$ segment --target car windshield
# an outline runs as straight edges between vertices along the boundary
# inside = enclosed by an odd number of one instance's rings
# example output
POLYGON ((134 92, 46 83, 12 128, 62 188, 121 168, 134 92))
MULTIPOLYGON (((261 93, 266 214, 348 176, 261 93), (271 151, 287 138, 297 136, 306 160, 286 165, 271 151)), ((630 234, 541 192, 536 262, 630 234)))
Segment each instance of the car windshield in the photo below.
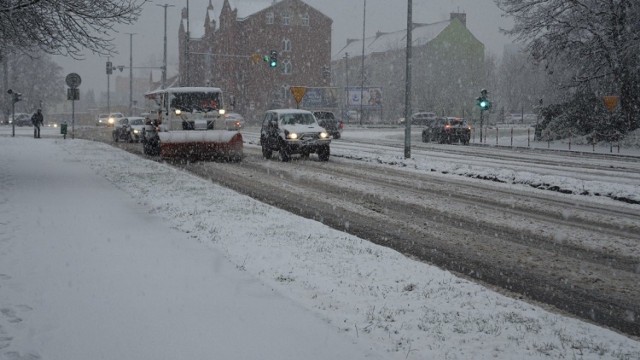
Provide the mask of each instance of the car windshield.
POLYGON ((195 92, 191 93, 183 92, 178 93, 173 93, 171 96, 171 108, 178 109, 182 111, 192 112, 193 111, 203 111, 207 112, 219 109, 221 104, 221 94, 218 92, 195 92))
POLYGON ((281 123, 285 125, 291 125, 298 124, 307 125, 316 123, 315 119, 312 114, 304 113, 295 113, 291 114, 281 114, 280 119, 281 123))
POLYGON ((143 119, 131 119, 130 122, 131 125, 144 125, 144 123, 143 119))

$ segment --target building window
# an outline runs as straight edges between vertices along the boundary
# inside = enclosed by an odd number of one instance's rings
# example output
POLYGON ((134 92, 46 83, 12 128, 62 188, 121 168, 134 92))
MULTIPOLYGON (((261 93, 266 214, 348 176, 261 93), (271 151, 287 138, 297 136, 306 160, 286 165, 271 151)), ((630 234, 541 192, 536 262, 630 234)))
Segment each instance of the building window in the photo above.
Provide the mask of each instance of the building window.
POLYGON ((283 52, 291 52, 291 41, 288 39, 283 39, 283 52))
POLYGON ((282 63, 282 73, 285 74, 291 74, 292 72, 292 67, 291 60, 289 59, 285 59, 282 63))
POLYGON ((288 12, 283 12, 282 17, 283 25, 287 25, 286 26, 290 25, 290 16, 288 12))
POLYGON ((274 13, 272 12, 268 12, 266 15, 266 20, 267 24, 274 24, 274 13))
POLYGON ((309 15, 307 14, 303 14, 302 16, 301 14, 302 21, 302 25, 305 26, 309 26, 309 15))

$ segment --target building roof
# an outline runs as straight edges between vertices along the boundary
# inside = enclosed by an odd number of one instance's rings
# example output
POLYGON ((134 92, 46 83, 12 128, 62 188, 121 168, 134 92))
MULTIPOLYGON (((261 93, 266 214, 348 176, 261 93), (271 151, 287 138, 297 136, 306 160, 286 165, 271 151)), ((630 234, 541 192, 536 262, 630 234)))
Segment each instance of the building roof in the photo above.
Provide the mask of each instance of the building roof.
MULTIPOLYGON (((365 38, 365 46, 364 50, 365 56, 375 53, 381 53, 406 47, 406 36, 407 32, 404 28, 403 30, 385 33, 380 31, 374 36, 365 38)), ((445 28, 451 24, 451 20, 447 20, 430 24, 417 24, 412 33, 412 43, 414 47, 425 45, 437 37, 445 28)), ((347 39, 347 45, 332 56, 332 60, 339 60, 344 57, 345 53, 349 53, 352 56, 361 56, 362 52, 362 39, 347 39)))
MULTIPOLYGON (((237 9, 237 20, 242 20, 273 5, 274 4, 273 0, 228 0, 231 9, 237 9)), ((200 38, 204 36, 204 28, 205 16, 202 15, 202 9, 194 9, 190 6, 190 11, 194 13, 189 19, 190 38, 200 38)), ((210 20, 215 21, 219 19, 222 8, 222 0, 217 0, 218 4, 213 6, 213 10, 209 10, 205 9, 208 13, 210 20)), ((186 19, 182 19, 185 30, 187 28, 186 19)))

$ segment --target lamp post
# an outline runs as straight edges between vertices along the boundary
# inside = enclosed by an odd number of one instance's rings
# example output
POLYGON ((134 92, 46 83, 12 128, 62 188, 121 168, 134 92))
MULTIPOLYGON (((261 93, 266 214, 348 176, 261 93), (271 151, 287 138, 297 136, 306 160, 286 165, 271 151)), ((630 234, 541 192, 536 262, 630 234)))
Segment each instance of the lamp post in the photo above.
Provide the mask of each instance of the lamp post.
POLYGON ((362 44, 362 48, 361 71, 361 85, 360 108, 360 125, 362 125, 363 109, 363 105, 364 83, 364 69, 365 45, 366 11, 366 0, 364 0, 363 17, 363 25, 362 44))
POLYGON ((127 33, 130 37, 130 45, 129 78, 129 107, 128 111, 130 116, 134 115, 133 114, 132 112, 133 102, 133 52, 132 54, 133 49, 132 42, 134 33, 127 33))
MULTIPOLYGON (((346 80, 345 91, 346 92, 345 101, 346 101, 345 106, 346 109, 343 114, 347 114, 347 112, 349 109, 349 76, 348 78, 349 72, 349 66, 348 62, 349 58, 349 54, 347 51, 345 54, 345 78, 346 76, 345 82, 346 80)), ((349 122, 349 118, 347 115, 347 122, 349 122)))
POLYGON ((159 6, 164 8, 164 45, 163 58, 162 81, 162 89, 166 88, 167 73, 167 18, 167 8, 169 7, 173 7, 174 5, 165 4, 163 5, 156 4, 156 6, 159 6))
POLYGON ((406 39, 407 37, 406 54, 406 77, 405 81, 406 85, 405 96, 405 143, 404 154, 405 158, 411 158, 411 118, 410 120, 411 112, 411 88, 412 84, 411 80, 412 50, 412 31, 413 27, 412 18, 412 0, 408 0, 407 27, 407 32, 406 39))

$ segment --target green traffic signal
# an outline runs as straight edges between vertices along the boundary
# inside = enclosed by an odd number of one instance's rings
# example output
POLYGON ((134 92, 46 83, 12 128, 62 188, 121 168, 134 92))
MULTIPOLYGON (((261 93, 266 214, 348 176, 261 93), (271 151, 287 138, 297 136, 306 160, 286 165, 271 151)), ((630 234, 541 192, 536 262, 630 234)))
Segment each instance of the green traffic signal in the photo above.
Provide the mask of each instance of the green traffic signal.
POLYGON ((491 107, 491 102, 487 99, 483 97, 479 97, 477 100, 477 105, 483 110, 489 110, 491 107))
POLYGON ((270 67, 277 67, 277 52, 273 50, 272 50, 270 54, 270 58, 269 63, 270 67))

